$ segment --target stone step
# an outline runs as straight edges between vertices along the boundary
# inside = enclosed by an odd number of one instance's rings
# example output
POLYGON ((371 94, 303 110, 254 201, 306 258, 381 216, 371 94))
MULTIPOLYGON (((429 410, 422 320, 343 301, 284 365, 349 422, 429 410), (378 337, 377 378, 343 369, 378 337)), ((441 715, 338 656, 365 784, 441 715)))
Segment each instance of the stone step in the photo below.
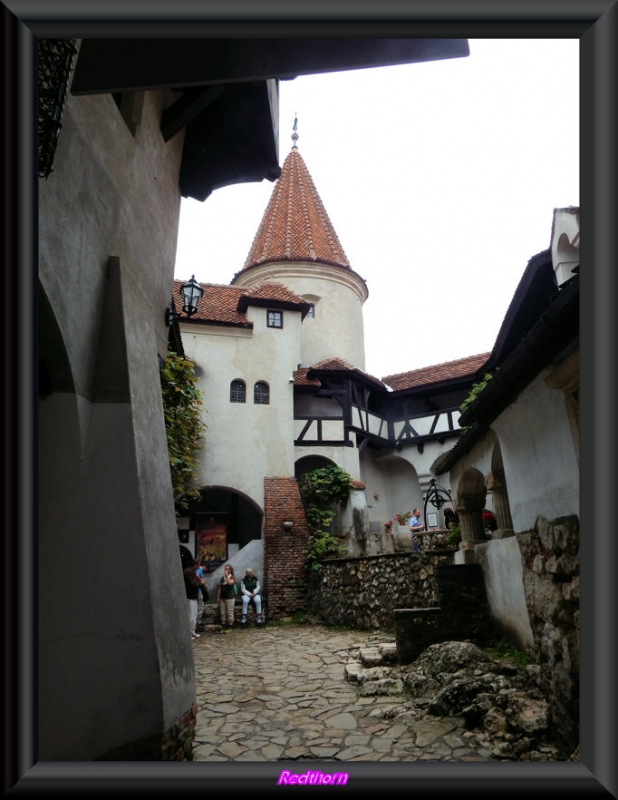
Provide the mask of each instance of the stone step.
POLYGON ((378 649, 385 663, 397 663, 397 647, 396 642, 387 642, 378 645, 378 649))
POLYGON ((353 661, 345 664, 345 677, 348 682, 358 684, 360 696, 391 695, 401 695, 406 691, 402 678, 393 675, 389 666, 380 666, 364 668, 361 662, 353 661))
POLYGON ((383 662, 382 656, 377 646, 375 647, 371 647, 361 648, 359 652, 361 662, 364 667, 373 667, 381 665, 383 662))
POLYGON ((390 663, 395 663, 397 660, 397 646, 395 642, 386 642, 373 646, 360 648, 359 654, 363 666, 368 667, 374 667, 390 663))

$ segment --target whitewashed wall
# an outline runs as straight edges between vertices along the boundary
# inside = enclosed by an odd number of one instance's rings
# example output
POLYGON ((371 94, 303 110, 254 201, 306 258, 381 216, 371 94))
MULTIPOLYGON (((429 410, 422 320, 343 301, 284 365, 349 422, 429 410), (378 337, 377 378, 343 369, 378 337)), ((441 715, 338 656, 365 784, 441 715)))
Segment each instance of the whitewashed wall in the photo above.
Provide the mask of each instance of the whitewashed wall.
POLYGON ((180 325, 185 352, 199 368, 198 386, 203 395, 204 420, 207 426, 204 441, 205 450, 199 469, 199 484, 227 487, 243 493, 263 509, 264 503, 264 475, 287 476, 294 474, 294 455, 293 386, 289 380, 299 360, 301 316, 299 312, 285 310, 283 329, 267 328, 265 308, 248 307, 247 316, 254 324, 253 330, 190 324, 180 325), (258 381, 266 381, 270 390, 270 404, 262 405, 253 403, 253 386, 258 381), (244 380, 246 385, 246 403, 230 403, 230 383, 236 379, 244 380))

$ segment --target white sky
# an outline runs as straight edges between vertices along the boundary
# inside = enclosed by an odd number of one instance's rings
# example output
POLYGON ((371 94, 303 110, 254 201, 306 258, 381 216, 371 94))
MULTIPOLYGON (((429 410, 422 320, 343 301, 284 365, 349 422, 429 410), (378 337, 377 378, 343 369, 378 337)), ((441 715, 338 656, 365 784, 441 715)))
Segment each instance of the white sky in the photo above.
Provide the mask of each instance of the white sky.
MULTIPOLYGON (((366 370, 376 378, 490 351, 517 285, 530 258, 550 245, 553 209, 579 205, 579 40, 471 40, 469 57, 423 63, 300 77, 280 83, 279 152, 281 165, 290 149, 294 115, 298 116, 298 146, 353 270, 366 280, 370 295, 364 306, 366 370)), ((204 201, 182 200, 175 277, 228 285, 243 265, 275 184, 264 181, 221 188, 204 201)))

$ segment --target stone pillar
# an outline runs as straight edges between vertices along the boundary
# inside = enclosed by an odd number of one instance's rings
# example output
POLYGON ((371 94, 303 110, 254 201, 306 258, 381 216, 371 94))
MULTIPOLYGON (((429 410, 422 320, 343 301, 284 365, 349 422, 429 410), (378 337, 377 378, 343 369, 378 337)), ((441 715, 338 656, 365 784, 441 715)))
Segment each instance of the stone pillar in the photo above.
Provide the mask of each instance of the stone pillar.
POLYGON ((482 522, 482 511, 485 501, 485 496, 475 495, 466 497, 463 502, 458 505, 457 510, 460 524, 462 541, 459 546, 459 550, 455 553, 455 563, 461 564, 476 563, 475 549, 476 544, 484 543, 486 539, 482 522))
POLYGON ((460 549, 464 549, 481 541, 485 541, 485 536, 482 521, 481 508, 459 508, 458 512, 460 524, 462 540, 460 549))

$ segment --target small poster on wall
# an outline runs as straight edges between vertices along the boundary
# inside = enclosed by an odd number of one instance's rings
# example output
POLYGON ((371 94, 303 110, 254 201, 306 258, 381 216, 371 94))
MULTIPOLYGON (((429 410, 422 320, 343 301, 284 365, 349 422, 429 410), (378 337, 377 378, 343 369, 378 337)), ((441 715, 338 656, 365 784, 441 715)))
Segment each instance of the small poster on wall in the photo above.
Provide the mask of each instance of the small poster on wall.
POLYGON ((438 517, 437 513, 433 512, 427 512, 427 527, 430 529, 434 528, 434 529, 438 527, 438 517))
POLYGON ((198 516, 196 518, 196 557, 200 559, 207 574, 212 572, 226 560, 227 554, 227 522, 214 518, 210 515, 198 516))

